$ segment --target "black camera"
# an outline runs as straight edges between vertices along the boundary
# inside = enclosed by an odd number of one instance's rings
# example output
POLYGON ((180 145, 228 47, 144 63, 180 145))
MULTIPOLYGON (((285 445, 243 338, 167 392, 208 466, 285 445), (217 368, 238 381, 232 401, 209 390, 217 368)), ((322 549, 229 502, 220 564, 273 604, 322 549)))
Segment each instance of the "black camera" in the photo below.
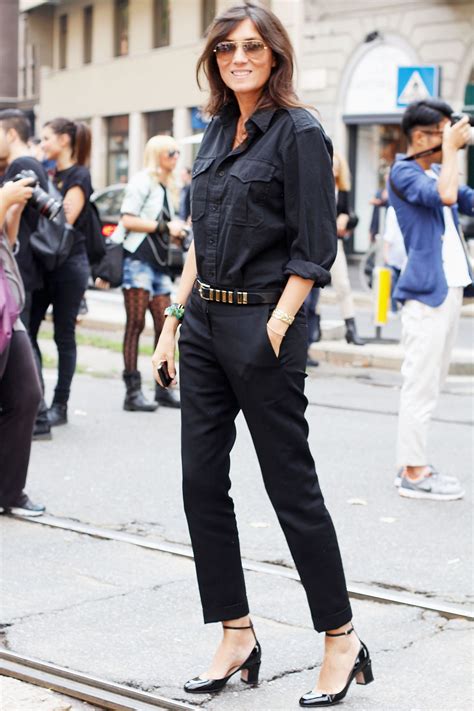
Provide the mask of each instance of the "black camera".
POLYGON ((457 113, 453 113, 451 116, 451 124, 453 125, 463 118, 463 117, 467 115, 469 120, 470 127, 474 127, 474 116, 473 116, 469 114, 457 113))
POLYGON ((29 184, 34 190, 29 202, 41 215, 52 221, 56 218, 62 207, 62 201, 57 200, 39 186, 39 180, 36 174, 33 170, 22 170, 11 180, 16 181, 23 179, 29 179, 29 184))

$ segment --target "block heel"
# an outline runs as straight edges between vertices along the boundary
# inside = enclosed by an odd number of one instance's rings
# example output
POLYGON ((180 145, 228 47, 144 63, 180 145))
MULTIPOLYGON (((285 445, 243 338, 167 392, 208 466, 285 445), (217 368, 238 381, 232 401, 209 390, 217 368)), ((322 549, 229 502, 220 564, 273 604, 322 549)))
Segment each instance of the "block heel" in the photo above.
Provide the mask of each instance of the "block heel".
POLYGON ((358 673, 357 673, 355 678, 357 684, 362 685, 366 685, 374 681, 374 675, 373 677, 372 667, 370 659, 365 667, 358 673))
POLYGON ((241 680, 245 683, 249 685, 258 685, 259 679, 260 662, 242 670, 241 675, 241 680))

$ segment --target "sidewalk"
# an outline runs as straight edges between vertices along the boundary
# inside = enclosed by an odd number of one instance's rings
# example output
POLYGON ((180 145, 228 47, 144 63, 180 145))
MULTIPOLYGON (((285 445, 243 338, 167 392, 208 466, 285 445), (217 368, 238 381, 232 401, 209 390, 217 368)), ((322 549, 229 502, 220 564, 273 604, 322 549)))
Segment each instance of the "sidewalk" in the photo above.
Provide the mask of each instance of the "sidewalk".
MULTIPOLYGON (((373 367, 396 370, 400 369, 403 357, 402 347, 398 344, 377 344, 369 343, 361 347, 348 344, 343 340, 344 325, 339 316, 335 301, 335 293, 329 288, 322 291, 321 300, 323 311, 336 317, 329 321, 323 318, 323 340, 311 347, 311 354, 313 358, 339 366, 350 366, 364 368, 373 367), (325 323, 329 325, 328 334, 331 340, 325 338, 325 323)), ((81 321, 82 328, 102 331, 123 331, 125 320, 123 301, 120 291, 103 292, 87 291, 88 314, 81 321)), ((462 346, 458 343, 454 350, 450 370, 450 375, 474 375, 474 352, 472 346, 472 322, 469 317, 474 316, 474 304, 468 304, 463 307, 463 328, 466 332, 462 339, 462 346)), ((362 336, 373 335, 371 294, 359 291, 354 294, 362 336)), ((390 322, 383 330, 383 337, 398 338, 400 331, 400 322, 390 322)), ((145 335, 151 336, 153 332, 153 325, 150 313, 147 313, 145 335)))

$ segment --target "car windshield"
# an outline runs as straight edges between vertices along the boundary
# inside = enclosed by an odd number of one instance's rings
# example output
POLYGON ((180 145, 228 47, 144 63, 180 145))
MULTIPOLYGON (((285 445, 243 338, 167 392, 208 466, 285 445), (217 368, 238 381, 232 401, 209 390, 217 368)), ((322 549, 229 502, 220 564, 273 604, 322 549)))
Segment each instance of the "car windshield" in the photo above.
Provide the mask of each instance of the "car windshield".
POLYGON ((96 197, 95 202, 101 218, 106 216, 119 218, 121 206, 124 196, 125 186, 123 187, 117 188, 104 191, 104 192, 96 197))

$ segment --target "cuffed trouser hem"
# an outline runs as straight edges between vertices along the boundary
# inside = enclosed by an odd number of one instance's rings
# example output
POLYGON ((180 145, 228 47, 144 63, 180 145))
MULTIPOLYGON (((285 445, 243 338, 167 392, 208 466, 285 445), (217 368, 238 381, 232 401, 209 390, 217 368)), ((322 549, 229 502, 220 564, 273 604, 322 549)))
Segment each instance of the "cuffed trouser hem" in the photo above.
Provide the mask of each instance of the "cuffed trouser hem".
POLYGON ((247 601, 233 605, 217 608, 211 608, 203 610, 204 622, 206 624, 229 620, 238 619, 249 614, 249 607, 247 601))
POLYGON ((352 614, 351 606, 349 605, 343 610, 323 618, 315 619, 313 618, 314 629, 318 632, 323 632, 332 629, 336 629, 351 621, 353 615, 352 614))

